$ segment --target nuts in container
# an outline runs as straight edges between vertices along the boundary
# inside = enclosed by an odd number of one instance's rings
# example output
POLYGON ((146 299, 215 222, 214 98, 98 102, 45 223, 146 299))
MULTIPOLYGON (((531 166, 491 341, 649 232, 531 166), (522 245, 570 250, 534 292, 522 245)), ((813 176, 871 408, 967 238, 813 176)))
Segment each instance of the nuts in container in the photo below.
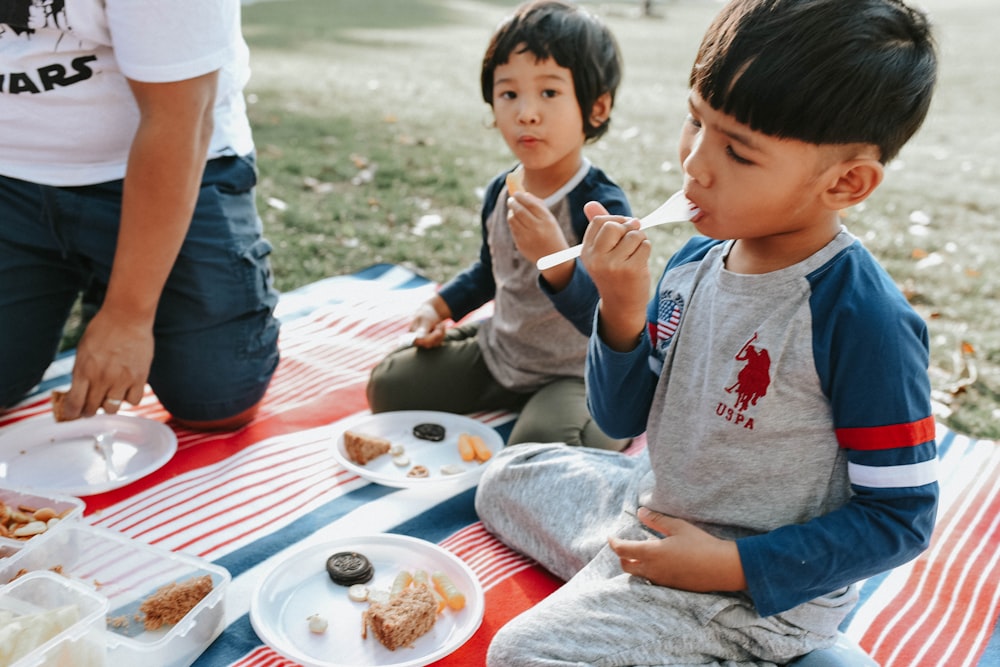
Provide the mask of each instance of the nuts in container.
POLYGON ((8 488, 0 488, 0 557, 9 555, 12 550, 20 550, 20 544, 38 536, 45 535, 61 522, 82 515, 84 504, 78 498, 37 495, 29 491, 20 491, 8 488))
POLYGON ((45 532, 61 520, 72 511, 72 507, 65 509, 60 512, 50 507, 42 507, 36 508, 22 504, 12 507, 0 499, 0 537, 26 540, 34 536, 45 532))

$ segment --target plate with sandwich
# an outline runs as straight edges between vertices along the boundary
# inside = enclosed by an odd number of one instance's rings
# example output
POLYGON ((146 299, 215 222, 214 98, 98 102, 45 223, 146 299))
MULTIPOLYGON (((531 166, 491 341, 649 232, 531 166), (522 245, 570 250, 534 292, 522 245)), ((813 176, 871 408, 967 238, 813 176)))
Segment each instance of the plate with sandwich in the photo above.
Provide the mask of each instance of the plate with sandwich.
POLYGON ((388 486, 403 488, 477 480, 484 467, 504 446, 503 439, 495 429, 484 423, 466 416, 436 411, 396 411, 373 414, 356 415, 336 423, 332 428, 333 454, 341 465, 368 481, 388 486))
POLYGON ((483 588, 471 568, 454 554, 433 543, 405 535, 382 534, 366 536, 337 538, 294 550, 271 567, 253 593, 250 606, 250 624, 262 641, 282 656, 306 667, 344 667, 362 665, 402 667, 418 667, 436 662, 464 645, 474 634, 483 620, 485 604, 483 588))

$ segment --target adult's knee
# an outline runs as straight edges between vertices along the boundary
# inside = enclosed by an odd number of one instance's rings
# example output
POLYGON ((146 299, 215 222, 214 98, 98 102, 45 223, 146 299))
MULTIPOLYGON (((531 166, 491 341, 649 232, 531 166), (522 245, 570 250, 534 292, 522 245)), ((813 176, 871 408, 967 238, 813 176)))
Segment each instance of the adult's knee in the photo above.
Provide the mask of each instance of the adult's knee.
POLYGON ((246 415, 253 415, 256 407, 263 399, 279 363, 280 355, 277 345, 277 321, 259 331, 255 344, 240 351, 235 350, 224 340, 202 337, 200 345, 179 345, 174 340, 172 346, 161 346, 159 340, 149 378, 149 384, 163 406, 171 415, 184 422, 195 423, 237 423, 246 415))

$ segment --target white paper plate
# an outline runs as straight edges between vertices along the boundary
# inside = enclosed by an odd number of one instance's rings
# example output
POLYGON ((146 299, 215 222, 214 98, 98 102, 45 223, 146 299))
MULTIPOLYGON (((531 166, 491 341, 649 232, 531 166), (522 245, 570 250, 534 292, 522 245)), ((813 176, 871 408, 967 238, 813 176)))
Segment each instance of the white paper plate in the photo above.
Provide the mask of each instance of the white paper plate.
POLYGON ((176 434, 164 424, 148 419, 124 415, 99 414, 92 417, 56 423, 50 414, 0 430, 0 483, 16 484, 20 488, 76 496, 92 495, 121 487, 154 472, 172 458, 177 448, 176 434), (113 474, 94 437, 105 433, 110 446, 113 474))
POLYGON ((273 566, 253 593, 250 609, 251 624, 260 639, 279 654, 306 667, 356 667, 360 665, 406 667, 420 667, 445 657, 463 645, 478 629, 484 614, 484 594, 480 583, 470 568, 453 554, 430 542, 401 535, 384 534, 334 540, 293 552, 273 566), (389 651, 369 632, 367 639, 362 639, 362 615, 369 603, 350 601, 347 587, 332 583, 324 566, 329 556, 342 551, 355 551, 366 556, 374 565, 374 577, 366 586, 388 590, 397 574, 403 570, 443 571, 466 597, 466 606, 457 612, 447 608, 439 615, 433 628, 410 646, 389 651), (318 613, 328 620, 327 630, 321 634, 309 632, 307 618, 318 613))
POLYGON ((494 455, 503 448, 503 440, 495 429, 479 421, 457 414, 432 411, 396 411, 352 417, 333 424, 334 454, 340 464, 368 481, 388 486, 404 488, 454 482, 477 478, 482 474, 484 464, 475 461, 469 462, 462 461, 457 446, 459 434, 479 435, 494 455), (347 458, 342 433, 347 430, 387 439, 395 445, 402 445, 409 460, 409 465, 401 466, 395 464, 391 455, 383 455, 361 466, 347 458), (413 435, 413 427, 422 423, 436 423, 444 427, 446 432, 443 440, 437 442, 420 439, 413 435), (407 473, 415 465, 424 465, 430 473, 426 478, 408 478, 407 473), (442 474, 441 469, 445 465, 461 467, 462 472, 455 474, 442 474))

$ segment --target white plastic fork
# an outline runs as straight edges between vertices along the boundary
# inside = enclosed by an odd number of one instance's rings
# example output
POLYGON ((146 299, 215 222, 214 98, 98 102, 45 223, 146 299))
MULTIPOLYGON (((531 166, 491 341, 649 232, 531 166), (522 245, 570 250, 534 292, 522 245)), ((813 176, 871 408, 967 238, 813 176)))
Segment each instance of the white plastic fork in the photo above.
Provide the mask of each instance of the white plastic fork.
POLYGON ((121 475, 114 460, 114 439, 118 429, 111 429, 91 436, 95 442, 95 448, 101 455, 105 463, 109 480, 114 481, 121 479, 121 475))
MULTIPOLYGON (((651 213, 641 219, 639 229, 644 230, 658 225, 689 221, 697 214, 699 209, 684 195, 683 191, 678 191, 651 213)), ((579 257, 582 249, 581 244, 541 257, 536 263, 537 268, 542 271, 579 257)))

